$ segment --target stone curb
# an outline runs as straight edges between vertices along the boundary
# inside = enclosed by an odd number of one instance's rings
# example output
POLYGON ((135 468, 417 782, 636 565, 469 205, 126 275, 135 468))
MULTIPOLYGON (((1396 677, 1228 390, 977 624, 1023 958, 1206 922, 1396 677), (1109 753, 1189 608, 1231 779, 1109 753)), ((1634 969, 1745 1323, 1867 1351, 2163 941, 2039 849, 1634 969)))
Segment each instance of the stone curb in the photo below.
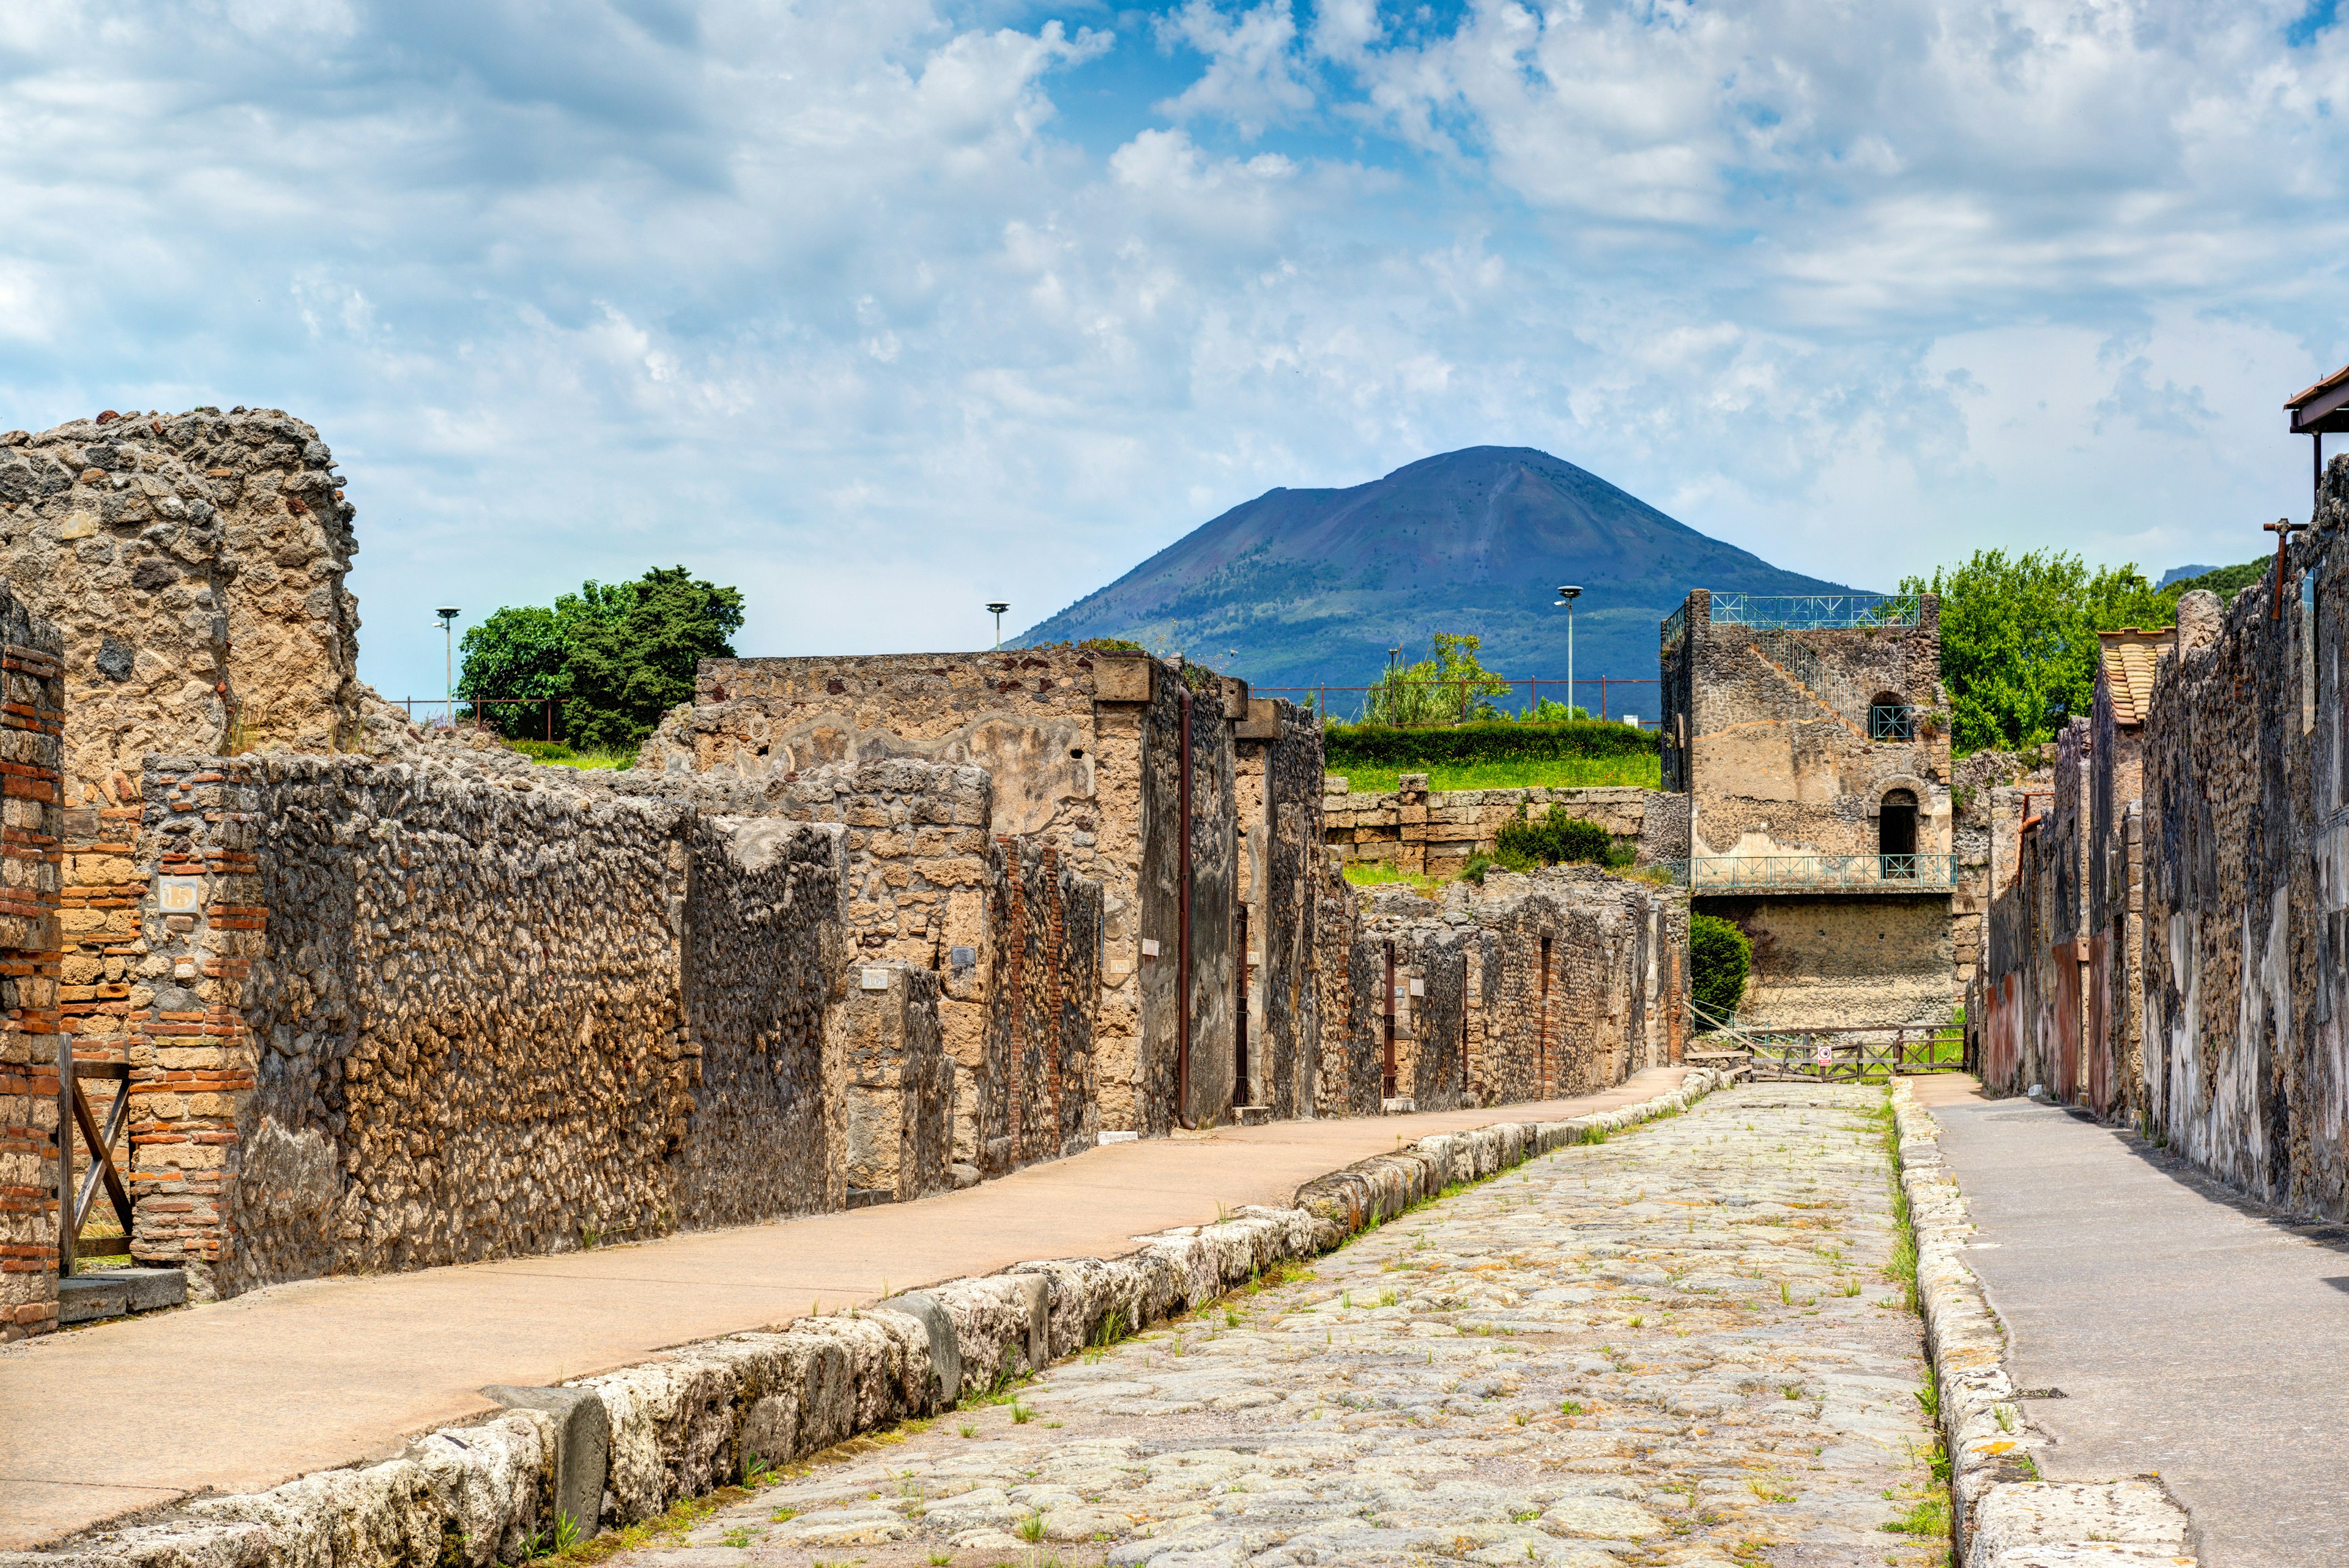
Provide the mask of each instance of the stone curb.
POLYGON ((554 1545, 558 1496, 581 1497, 583 1466, 603 1465, 599 1525, 633 1523, 740 1479, 753 1456, 779 1468, 864 1434, 951 1408, 966 1390, 989 1388, 1081 1350, 1107 1327, 1129 1332, 1196 1307, 1281 1264, 1317 1256, 1454 1184, 1484 1179, 1537 1156, 1681 1110, 1727 1081, 1725 1075, 1697 1068, 1672 1093, 1589 1117, 1433 1136, 1305 1183, 1289 1209, 1247 1207, 1212 1224, 1143 1236, 1133 1254, 1020 1263, 995 1275, 946 1282, 873 1307, 678 1346, 662 1359, 548 1390, 498 1388, 495 1397, 513 1407, 473 1423, 434 1430, 383 1462, 316 1472, 260 1493, 192 1499, 149 1522, 94 1531, 47 1550, 0 1553, 0 1568, 396 1568, 512 1563, 554 1545), (580 1417, 586 1403, 601 1405, 603 1424, 580 1417))
POLYGON ((2049 1568, 2075 1564, 2108 1564, 2115 1568, 2193 1568, 2197 1562, 2189 1518, 2157 1480, 2138 1478, 2101 1484, 2037 1481, 2036 1452, 2053 1446, 2017 1404, 2015 1385, 2003 1361, 2007 1334, 1973 1275, 1959 1257, 1974 1232, 1960 1185, 1941 1159, 1939 1123, 1916 1104, 1907 1082, 1896 1080, 1892 1094, 1903 1186, 1917 1239, 1918 1298, 1939 1397, 1945 1445, 1951 1456, 1958 1559, 1964 1568, 2049 1568))

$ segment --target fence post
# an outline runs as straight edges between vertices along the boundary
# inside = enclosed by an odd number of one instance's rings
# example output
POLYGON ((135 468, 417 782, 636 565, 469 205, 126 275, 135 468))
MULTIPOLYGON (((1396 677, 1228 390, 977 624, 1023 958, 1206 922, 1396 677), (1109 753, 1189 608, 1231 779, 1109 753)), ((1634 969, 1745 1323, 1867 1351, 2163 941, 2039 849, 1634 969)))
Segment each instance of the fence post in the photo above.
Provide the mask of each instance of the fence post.
POLYGON ((1600 700, 1601 712, 1600 717, 1603 722, 1609 718, 1608 702, 1608 678, 1600 677, 1599 681, 1601 688, 1601 696, 1600 700))

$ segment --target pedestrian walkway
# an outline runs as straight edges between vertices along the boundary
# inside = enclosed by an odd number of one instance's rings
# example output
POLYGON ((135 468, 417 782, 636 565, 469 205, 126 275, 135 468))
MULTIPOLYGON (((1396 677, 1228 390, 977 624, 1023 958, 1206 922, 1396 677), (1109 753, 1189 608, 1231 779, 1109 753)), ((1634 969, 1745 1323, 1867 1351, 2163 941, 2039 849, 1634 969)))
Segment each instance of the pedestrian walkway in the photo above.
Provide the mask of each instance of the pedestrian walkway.
POLYGON ((1411 1568, 1442 1563, 1563 1568, 1724 1568, 1763 1563, 1931 1568, 1947 1561, 1947 1511, 1918 1389, 1927 1377, 1920 1324, 1885 1277, 1895 1235, 1878 1091, 1849 1085, 1772 1085, 1730 1090, 1596 1147, 1571 1147, 1396 1220, 1316 1262, 1308 1273, 1050 1369, 1009 1403, 956 1411, 838 1462, 796 1467, 750 1496, 612 1561, 611 1568, 801 1568, 851 1561, 869 1568, 1056 1563, 1073 1568, 1239 1564, 1411 1568))
POLYGON ((2060 1389, 2064 1397, 2025 1399, 2027 1417, 2057 1440, 2040 1466, 2054 1480, 2104 1480, 2157 1472, 2193 1516, 2206 1568, 2261 1568, 2349 1562, 2349 1411, 2341 1372, 2349 1353, 2349 1228, 2291 1224, 2131 1136, 2025 1098, 1984 1099, 1971 1078, 1911 1079, 1914 1095, 1943 1127, 1942 1156, 1964 1191, 1980 1239, 1966 1257, 2013 1337, 2008 1366, 2021 1389, 2060 1389))
POLYGON ((0 1549, 24 1547, 204 1489, 251 1491, 320 1469, 389 1456, 416 1433, 489 1409, 483 1385, 548 1385, 629 1365, 686 1342, 782 1324, 819 1303, 828 1310, 1033 1259, 1127 1253, 1136 1235, 1215 1220, 1219 1208, 1288 1204, 1303 1181, 1422 1137, 1505 1122, 1568 1119, 1670 1093, 1684 1073, 1654 1068, 1600 1096, 1471 1111, 1286 1123, 1109 1146, 937 1198, 583 1252, 373 1277, 338 1277, 275 1287, 211 1305, 47 1336, 0 1352, 0 1549))

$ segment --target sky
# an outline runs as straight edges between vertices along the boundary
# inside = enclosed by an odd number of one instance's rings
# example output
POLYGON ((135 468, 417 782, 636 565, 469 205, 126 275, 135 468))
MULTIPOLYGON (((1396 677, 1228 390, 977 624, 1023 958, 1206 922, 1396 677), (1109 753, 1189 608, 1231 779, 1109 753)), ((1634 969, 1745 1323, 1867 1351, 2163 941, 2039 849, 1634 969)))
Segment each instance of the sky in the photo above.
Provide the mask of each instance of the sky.
POLYGON ((984 647, 988 599, 1009 601, 1007 632, 1047 617, 1225 509, 1272 487, 1358 484, 1427 454, 1480 443, 1538 446, 1783 567, 1878 588, 1981 548, 2059 547, 2147 569, 2248 559, 2309 502, 2308 441, 2286 436, 2282 400, 2349 359, 2349 47, 2332 0, 1721 0, 1038 4, 1024 0, 0 0, 0 426, 38 430, 105 409, 277 406, 314 423, 336 452, 358 510, 361 674, 393 697, 441 690, 440 602, 480 614, 672 564, 743 589, 746 655, 984 647))

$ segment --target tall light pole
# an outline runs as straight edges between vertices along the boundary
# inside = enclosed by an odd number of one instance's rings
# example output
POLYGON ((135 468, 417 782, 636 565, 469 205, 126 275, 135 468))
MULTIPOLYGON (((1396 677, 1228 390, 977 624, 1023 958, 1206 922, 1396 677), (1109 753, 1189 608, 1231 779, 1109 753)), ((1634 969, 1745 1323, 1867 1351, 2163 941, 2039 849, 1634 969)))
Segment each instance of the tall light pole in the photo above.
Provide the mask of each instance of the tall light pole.
POLYGON ((437 607, 434 612, 444 633, 444 698, 449 723, 454 729, 453 697, 453 621, 461 612, 458 607, 437 607))
POLYGON ((995 649, 999 651, 1001 646, 1000 630, 1001 618, 1009 607, 1007 601, 989 601, 985 607, 995 618, 995 649))
POLYGON ((1568 613, 1568 719, 1571 720, 1575 707, 1574 611, 1574 601, 1583 590, 1580 586, 1559 586, 1557 591, 1560 596, 1552 607, 1565 607, 1568 613))

